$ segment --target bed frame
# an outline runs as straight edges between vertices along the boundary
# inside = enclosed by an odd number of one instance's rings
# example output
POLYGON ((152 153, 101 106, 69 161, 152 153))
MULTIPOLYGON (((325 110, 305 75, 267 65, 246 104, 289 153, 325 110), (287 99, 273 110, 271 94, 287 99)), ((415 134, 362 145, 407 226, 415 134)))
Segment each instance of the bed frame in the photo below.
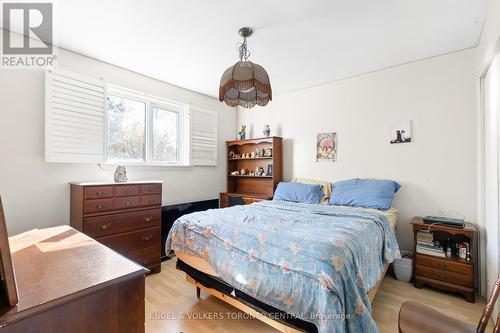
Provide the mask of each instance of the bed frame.
MULTIPOLYGON (((213 288, 206 286, 201 282, 196 280, 196 278, 192 277, 186 269, 180 267, 187 267, 192 270, 196 271, 200 274, 205 275, 210 279, 208 275, 198 271, 194 268, 183 262, 178 259, 177 268, 178 269, 186 273, 186 281, 196 287, 197 297, 200 298, 200 291, 202 290, 206 292, 228 304, 233 306, 254 318, 258 319, 283 333, 293 333, 308 332, 306 330, 292 326, 289 322, 272 319, 266 315, 266 311, 261 309, 257 306, 251 304, 213 288), (180 261, 182 265, 178 265, 180 261)), ((389 265, 386 263, 382 276, 375 286, 369 291, 368 296, 370 303, 372 303, 387 272, 389 265)))

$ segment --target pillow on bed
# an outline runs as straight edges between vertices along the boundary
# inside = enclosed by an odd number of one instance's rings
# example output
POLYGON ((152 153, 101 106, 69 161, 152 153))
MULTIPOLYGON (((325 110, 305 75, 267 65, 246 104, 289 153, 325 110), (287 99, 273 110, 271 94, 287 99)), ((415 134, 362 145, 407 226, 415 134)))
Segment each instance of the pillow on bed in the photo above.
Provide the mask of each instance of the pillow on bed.
POLYGON ((322 186, 320 185, 306 184, 290 182, 280 182, 277 187, 274 195, 273 200, 278 201, 278 200, 294 202, 303 203, 315 204, 319 204, 323 196, 322 186))
POLYGON ((359 179, 349 179, 351 180, 340 181, 333 184, 332 191, 332 195, 330 199, 330 204, 335 205, 352 206, 356 207, 371 208, 382 210, 386 210, 391 208, 394 195, 399 189, 401 187, 398 183, 391 180, 359 179))
POLYGON ((304 178, 295 178, 291 180, 293 182, 307 184, 321 185, 324 196, 321 201, 321 204, 328 204, 331 194, 332 183, 328 181, 312 179, 304 178))

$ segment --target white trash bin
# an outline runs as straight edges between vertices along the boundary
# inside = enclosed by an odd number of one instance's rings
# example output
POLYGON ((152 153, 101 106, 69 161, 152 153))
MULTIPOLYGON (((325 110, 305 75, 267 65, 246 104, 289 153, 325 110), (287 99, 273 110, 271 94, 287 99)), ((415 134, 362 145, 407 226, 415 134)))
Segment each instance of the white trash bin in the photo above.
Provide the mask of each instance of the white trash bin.
POLYGON ((396 276, 396 278, 400 281, 406 282, 410 282, 412 278, 413 268, 413 259, 411 253, 403 253, 403 251, 401 251, 402 257, 401 259, 395 259, 394 264, 394 272, 396 276))

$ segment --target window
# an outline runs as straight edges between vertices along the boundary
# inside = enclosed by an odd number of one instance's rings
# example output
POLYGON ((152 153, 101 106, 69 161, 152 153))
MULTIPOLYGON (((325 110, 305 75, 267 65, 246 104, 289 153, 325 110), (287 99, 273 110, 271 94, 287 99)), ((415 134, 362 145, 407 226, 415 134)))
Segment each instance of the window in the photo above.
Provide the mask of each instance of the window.
POLYGON ((186 127, 188 114, 186 105, 176 103, 133 93, 123 90, 109 88, 107 102, 107 117, 108 121, 107 160, 111 163, 138 164, 188 165, 189 160, 187 146, 188 139, 186 127))
POLYGON ((112 95, 108 95, 107 101, 108 129, 108 145, 107 150, 108 156, 108 160, 113 161, 144 162, 145 158, 146 102, 112 95))
POLYGON ((217 166, 218 149, 218 113, 212 110, 207 110, 195 105, 190 106, 111 85, 104 81, 59 69, 53 69, 45 73, 45 161, 55 163, 81 163, 140 164, 187 166, 217 166))

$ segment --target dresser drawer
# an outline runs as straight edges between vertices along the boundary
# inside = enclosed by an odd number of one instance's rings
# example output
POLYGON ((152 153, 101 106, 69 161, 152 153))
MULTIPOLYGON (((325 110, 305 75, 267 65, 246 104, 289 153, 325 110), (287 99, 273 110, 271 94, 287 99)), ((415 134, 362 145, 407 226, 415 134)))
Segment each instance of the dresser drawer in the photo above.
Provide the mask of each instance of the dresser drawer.
POLYGON ((472 274, 462 274, 439 269, 432 268, 427 266, 420 265, 416 264, 416 274, 421 276, 443 281, 467 287, 474 287, 474 279, 472 274))
POLYGON ((85 187, 84 192, 84 198, 87 199, 108 198, 113 197, 114 191, 114 190, 113 186, 95 186, 91 187, 85 187))
POLYGON ((416 254, 415 261, 417 265, 421 265, 433 268, 461 274, 471 275, 472 277, 473 271, 473 265, 469 264, 451 261, 438 258, 434 258, 429 256, 424 255, 416 254))
POLYGON ((126 209, 138 207, 141 205, 141 197, 137 196, 133 197, 118 197, 114 199, 114 204, 113 206, 115 210, 124 209, 126 209))
POLYGON ((158 194, 154 195, 147 195, 141 196, 141 206, 158 206, 162 204, 162 198, 161 194, 158 194))
POLYGON ((84 203, 84 213, 87 214, 98 213, 112 210, 113 208, 113 203, 114 199, 112 198, 109 198, 105 199, 99 199, 85 200, 84 203))
POLYGON ((115 187, 115 195, 116 197, 129 196, 139 195, 140 191, 140 186, 138 185, 118 185, 116 186, 115 187))
POLYGON ((140 193, 143 194, 161 194, 162 192, 162 184, 142 184, 144 185, 140 185, 140 193))
POLYGON ((144 266, 156 263, 160 263, 161 251, 161 245, 157 245, 155 246, 149 247, 132 251, 127 253, 126 256, 132 260, 133 260, 139 264, 144 266))
POLYGON ((139 211, 101 216, 97 217, 85 218, 83 228, 84 233, 94 238, 101 237, 147 228, 159 227, 161 224, 161 209, 151 209, 149 210, 139 211))
POLYGON ((97 238, 98 241, 116 251, 124 254, 133 250, 152 246, 160 244, 161 239, 161 235, 160 226, 155 228, 145 229, 143 230, 130 232, 114 236, 110 236, 102 238, 97 238))

